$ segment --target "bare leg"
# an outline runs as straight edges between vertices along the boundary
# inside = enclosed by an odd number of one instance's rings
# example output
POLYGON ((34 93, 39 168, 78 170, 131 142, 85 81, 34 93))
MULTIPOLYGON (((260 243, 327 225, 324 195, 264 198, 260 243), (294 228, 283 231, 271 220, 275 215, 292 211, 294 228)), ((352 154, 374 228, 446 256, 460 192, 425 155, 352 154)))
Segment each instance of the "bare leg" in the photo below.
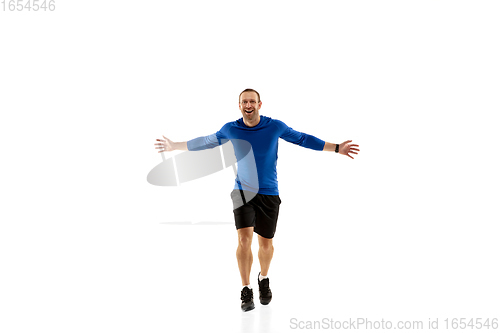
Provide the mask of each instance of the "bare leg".
POLYGON ((261 273, 260 274, 264 276, 267 276, 271 261, 274 252, 274 248, 272 243, 272 239, 262 237, 262 236, 258 235, 259 247, 258 257, 260 262, 261 269, 261 273))
POLYGON ((242 281, 242 286, 250 284, 250 275, 251 267, 253 262, 253 258, 251 250, 251 246, 254 228, 252 227, 237 229, 238 237, 238 245, 236 253, 239 268, 242 281))

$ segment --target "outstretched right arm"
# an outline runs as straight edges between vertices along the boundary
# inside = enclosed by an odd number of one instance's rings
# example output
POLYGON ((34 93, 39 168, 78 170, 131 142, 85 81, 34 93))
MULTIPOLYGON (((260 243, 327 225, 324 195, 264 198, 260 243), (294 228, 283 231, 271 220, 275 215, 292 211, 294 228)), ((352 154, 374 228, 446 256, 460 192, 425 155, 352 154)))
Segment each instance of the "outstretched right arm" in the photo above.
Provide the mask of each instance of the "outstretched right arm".
POLYGON ((188 141, 182 142, 174 142, 164 136, 162 137, 165 139, 157 139, 158 143, 155 144, 157 149, 160 149, 159 153, 166 151, 181 150, 197 151, 202 150, 213 148, 225 143, 225 140, 220 133, 218 138, 217 133, 211 134, 211 135, 199 137, 188 141))
POLYGON ((165 152, 163 151, 184 150, 188 150, 187 144, 186 140, 185 142, 174 142, 164 136, 162 137, 165 139, 157 139, 158 143, 155 143, 156 149, 159 149, 158 153, 165 152))
POLYGON ((231 125, 231 123, 227 123, 222 127, 220 131, 206 136, 202 136, 188 141, 182 142, 174 142, 163 136, 164 139, 157 139, 158 143, 155 144, 157 149, 160 149, 159 153, 166 151, 181 150, 197 151, 201 150, 210 149, 226 143, 228 140, 228 129, 231 125))

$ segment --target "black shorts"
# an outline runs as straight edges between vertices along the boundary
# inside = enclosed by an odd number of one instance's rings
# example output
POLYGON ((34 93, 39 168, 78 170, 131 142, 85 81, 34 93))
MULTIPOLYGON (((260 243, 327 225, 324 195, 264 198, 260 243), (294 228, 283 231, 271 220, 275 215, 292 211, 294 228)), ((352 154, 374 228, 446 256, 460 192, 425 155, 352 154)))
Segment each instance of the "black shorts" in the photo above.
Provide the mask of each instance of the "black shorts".
POLYGON ((254 232, 265 238, 273 238, 275 234, 281 200, 278 195, 271 195, 257 194, 249 201, 243 200, 249 196, 244 195, 242 191, 235 189, 231 193, 231 197, 233 201, 233 210, 235 221, 236 229, 248 227, 254 227, 254 232))

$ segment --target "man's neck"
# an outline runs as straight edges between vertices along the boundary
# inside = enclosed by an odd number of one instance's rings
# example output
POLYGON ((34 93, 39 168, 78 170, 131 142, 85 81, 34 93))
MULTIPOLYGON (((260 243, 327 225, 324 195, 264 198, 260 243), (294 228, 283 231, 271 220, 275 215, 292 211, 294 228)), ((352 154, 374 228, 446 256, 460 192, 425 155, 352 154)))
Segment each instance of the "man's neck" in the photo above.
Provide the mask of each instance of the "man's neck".
POLYGON ((259 117, 251 121, 247 121, 246 119, 243 119, 244 122, 247 127, 254 127, 259 124, 260 120, 260 115, 257 116, 259 117))

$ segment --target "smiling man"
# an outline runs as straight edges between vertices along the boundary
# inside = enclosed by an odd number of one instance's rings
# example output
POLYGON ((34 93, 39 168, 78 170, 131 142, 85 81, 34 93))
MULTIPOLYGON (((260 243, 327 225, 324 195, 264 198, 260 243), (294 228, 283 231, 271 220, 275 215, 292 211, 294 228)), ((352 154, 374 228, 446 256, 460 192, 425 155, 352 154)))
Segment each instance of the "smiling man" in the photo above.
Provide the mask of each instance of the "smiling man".
MULTIPOLYGON (((184 142, 173 142, 165 137, 155 144, 159 152, 176 150, 176 149, 193 151, 213 148, 222 144, 229 139, 235 142, 248 142, 254 155, 258 178, 258 184, 254 184, 250 178, 246 165, 238 157, 238 171, 231 197, 233 202, 233 210, 238 239, 238 244, 236 255, 242 282, 241 299, 241 307, 244 312, 254 309, 253 292, 250 282, 250 274, 253 258, 251 247, 254 232, 258 234, 259 249, 258 254, 261 269, 258 275, 259 297, 261 304, 265 305, 269 304, 272 298, 269 282, 268 273, 274 249, 272 240, 275 234, 281 201, 279 195, 276 166, 277 162, 278 138, 306 148, 321 151, 334 151, 354 159, 350 154, 358 154, 359 149, 355 148, 356 144, 350 144, 351 140, 338 144, 329 143, 311 135, 296 131, 279 120, 258 114, 262 104, 259 93, 252 89, 246 89, 239 95, 239 107, 243 118, 227 123, 216 133, 184 142), (254 193, 250 197, 245 192, 254 193)), ((233 144, 236 157, 246 155, 241 144, 233 144)))

